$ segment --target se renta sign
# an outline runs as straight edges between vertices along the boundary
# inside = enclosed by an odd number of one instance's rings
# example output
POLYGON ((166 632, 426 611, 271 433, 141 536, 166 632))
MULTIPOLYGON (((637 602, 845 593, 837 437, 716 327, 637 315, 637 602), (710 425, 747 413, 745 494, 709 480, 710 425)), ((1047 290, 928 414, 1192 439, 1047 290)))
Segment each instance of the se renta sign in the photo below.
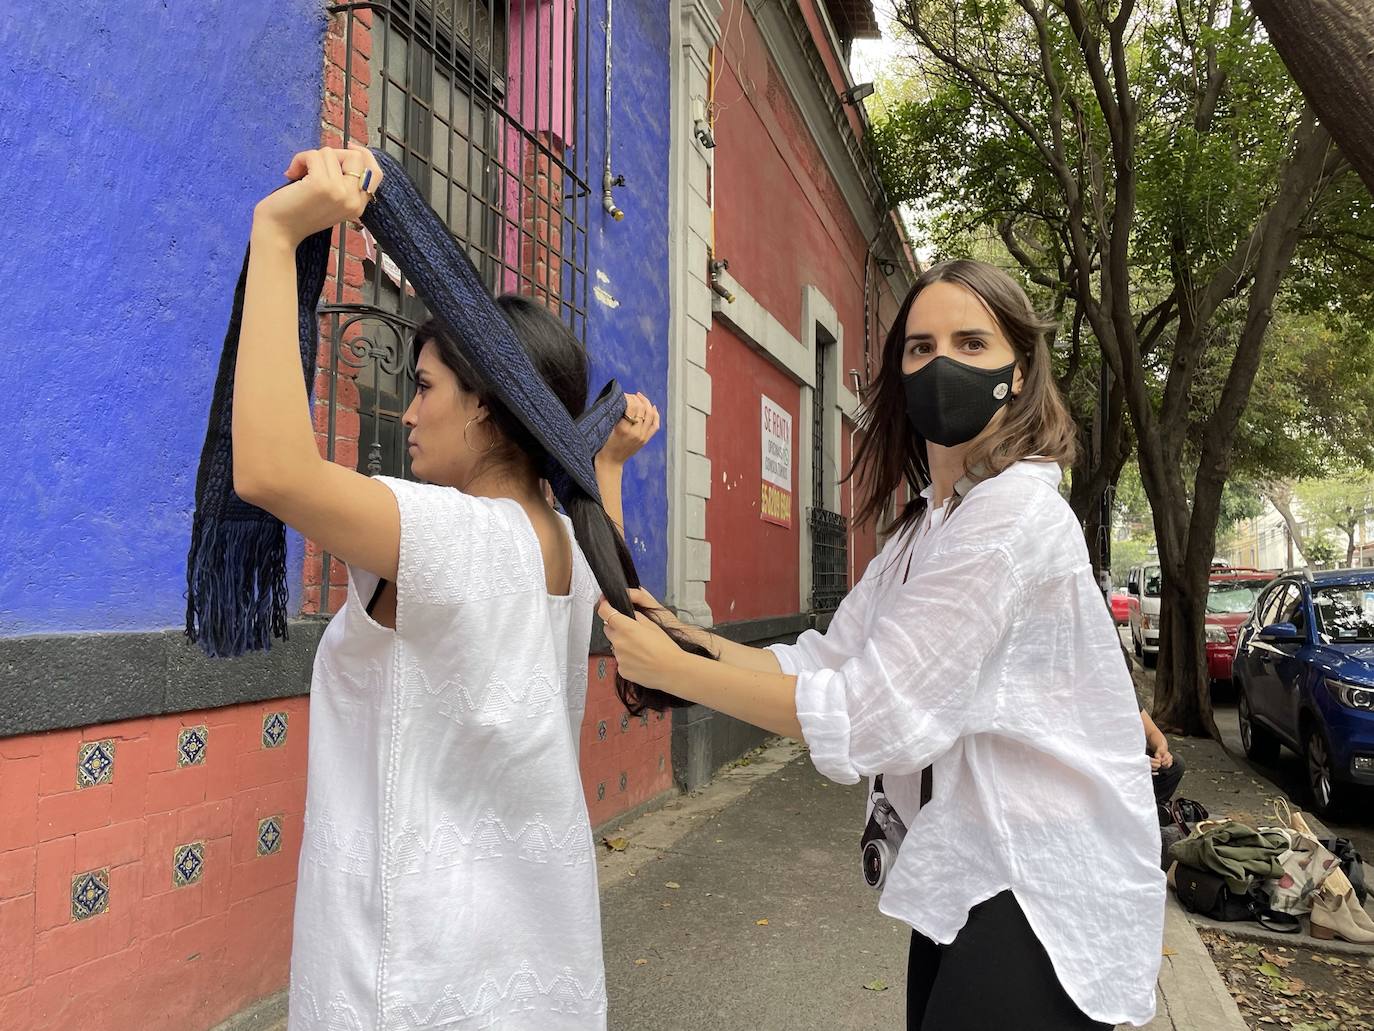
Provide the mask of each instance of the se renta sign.
POLYGON ((761 395, 761 479, 760 516, 763 521, 786 527, 792 527, 792 462, 793 422, 791 414, 765 395, 761 395))

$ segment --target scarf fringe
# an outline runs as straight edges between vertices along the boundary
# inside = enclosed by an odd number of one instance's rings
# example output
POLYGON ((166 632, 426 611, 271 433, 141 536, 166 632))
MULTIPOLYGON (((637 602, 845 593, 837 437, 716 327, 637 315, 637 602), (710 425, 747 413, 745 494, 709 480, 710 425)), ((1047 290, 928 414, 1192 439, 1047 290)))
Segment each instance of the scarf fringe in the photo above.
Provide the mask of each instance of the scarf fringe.
POLYGON ((197 516, 193 527, 191 548, 188 558, 188 583, 186 636, 212 658, 231 658, 255 651, 269 651, 273 637, 287 639, 288 594, 286 576, 286 539, 283 525, 278 521, 235 519, 204 520, 197 516))

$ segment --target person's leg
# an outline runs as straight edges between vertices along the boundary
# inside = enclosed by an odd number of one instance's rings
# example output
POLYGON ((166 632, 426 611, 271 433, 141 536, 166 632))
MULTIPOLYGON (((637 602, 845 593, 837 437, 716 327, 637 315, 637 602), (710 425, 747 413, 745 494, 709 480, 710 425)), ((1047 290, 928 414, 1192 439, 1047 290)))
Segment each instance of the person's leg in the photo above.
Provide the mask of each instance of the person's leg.
POLYGON ((926 1005, 940 965, 940 947, 917 932, 913 931, 910 949, 907 976, 907 1031, 922 1031, 926 1005))
POLYGON ((1152 778, 1155 795, 1157 802, 1167 802, 1171 800, 1183 777, 1185 770, 1185 766, 1181 757, 1174 755, 1170 766, 1155 773, 1152 778))
POLYGON ((935 980, 923 1014, 928 1031, 1063 1031, 1110 1031, 1111 1025, 1091 1020, 1073 1003, 1055 975, 1049 956, 1036 937, 1010 890, 977 905, 953 943, 942 947, 935 980))

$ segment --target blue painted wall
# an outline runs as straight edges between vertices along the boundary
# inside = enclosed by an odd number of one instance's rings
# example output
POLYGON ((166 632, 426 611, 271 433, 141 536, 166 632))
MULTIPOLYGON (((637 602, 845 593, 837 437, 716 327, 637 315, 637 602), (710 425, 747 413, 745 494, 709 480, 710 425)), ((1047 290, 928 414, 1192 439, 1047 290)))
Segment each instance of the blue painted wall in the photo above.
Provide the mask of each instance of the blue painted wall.
MULTIPOLYGON (((0 202, 4 351, 0 420, 6 431, 0 489, 0 635, 89 630, 136 630, 180 625, 184 612, 184 572, 196 466, 234 281, 240 266, 253 203, 277 184, 292 152, 318 142, 325 15, 320 0, 200 0, 196 3, 19 0, 6 4, 0 29, 0 152, 6 172, 0 202)), ((291 567, 300 573, 299 541, 291 567)))
MULTIPOLYGON (((589 175, 591 187, 589 254, 589 319, 587 339, 593 360, 593 392, 613 375, 627 391, 645 392, 664 414, 667 410, 668 331, 670 310, 668 242, 668 152, 670 132, 670 3, 614 3, 612 74, 612 171, 625 176, 627 184, 613 192, 625 215, 618 224, 603 212, 600 202, 605 149, 604 0, 591 0, 585 15, 591 32, 589 59, 582 70, 587 77, 587 93, 579 89, 577 104, 589 96, 589 175)), ((644 585, 658 597, 664 593, 667 563, 666 427, 629 465, 625 481, 626 530, 644 585)))

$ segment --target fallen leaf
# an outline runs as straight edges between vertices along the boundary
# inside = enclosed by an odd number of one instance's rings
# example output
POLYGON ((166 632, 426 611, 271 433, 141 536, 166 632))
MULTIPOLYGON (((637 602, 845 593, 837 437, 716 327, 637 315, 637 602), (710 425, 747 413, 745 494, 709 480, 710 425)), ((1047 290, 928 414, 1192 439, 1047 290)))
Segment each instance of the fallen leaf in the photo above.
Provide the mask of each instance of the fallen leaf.
POLYGON ((768 926, 770 921, 766 918, 755 920, 756 926, 768 926))
POLYGON ((1167 957, 1177 955, 1177 951, 1167 946, 1162 947, 1162 956, 1167 957))
POLYGON ((634 960, 634 966, 641 966, 646 965, 649 961, 643 958, 634 960))
POLYGON ((669 889, 676 890, 680 889, 681 885, 676 882, 670 881, 665 883, 665 887, 669 889))
POLYGON ((1259 972, 1271 978, 1282 978, 1282 972, 1278 967, 1271 962, 1267 962, 1258 967, 1259 972))
POLYGON ((880 979, 876 979, 862 986, 866 990, 879 992, 888 990, 888 987, 884 981, 880 979))
POLYGON ((1261 948, 1260 955, 1267 961, 1274 964, 1279 967, 1285 968, 1291 965, 1295 960, 1290 957, 1285 957, 1261 948))
POLYGON ((624 852, 628 844, 628 839, 622 836, 612 838, 603 838, 603 842, 611 851, 618 852, 624 852))

